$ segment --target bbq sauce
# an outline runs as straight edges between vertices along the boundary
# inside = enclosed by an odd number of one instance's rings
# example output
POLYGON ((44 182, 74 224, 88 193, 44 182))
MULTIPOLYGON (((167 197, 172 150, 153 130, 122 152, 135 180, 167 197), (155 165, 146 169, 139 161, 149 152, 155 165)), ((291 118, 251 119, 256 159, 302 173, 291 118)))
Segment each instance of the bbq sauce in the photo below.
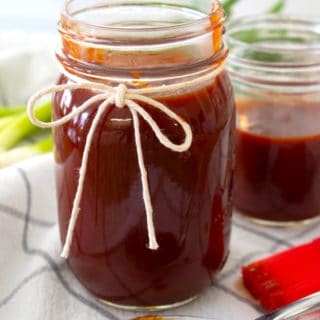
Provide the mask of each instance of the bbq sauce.
MULTIPOLYGON (((231 84, 226 73, 222 72, 210 84, 183 94, 172 94, 156 98, 186 120, 191 126, 194 139, 189 150, 182 153, 173 152, 160 144, 150 127, 142 119, 140 125, 142 147, 153 206, 156 235, 160 246, 158 250, 151 250, 147 247, 148 239, 144 204, 131 115, 129 109, 110 106, 100 123, 93 138, 80 208, 80 213, 76 226, 68 263, 73 272, 83 285, 98 297, 109 302, 131 306, 141 306, 164 305, 189 299, 197 295, 210 284, 214 275, 221 267, 227 255, 230 232, 232 205, 232 183, 233 179, 235 114, 231 84)), ((78 181, 78 170, 80 166, 87 134, 98 106, 94 105, 67 124, 54 129, 57 193, 61 239, 64 243, 78 181)), ((79 106, 95 93, 87 90, 65 91, 54 96, 54 119, 60 118, 79 106)), ((150 107, 143 105, 167 136, 175 143, 184 142, 184 134, 177 124, 162 113, 150 107)), ((70 80, 63 76, 59 83, 65 83, 70 80)))
POLYGON ((320 109, 318 105, 305 103, 291 105, 253 102, 238 103, 237 148, 236 156, 235 193, 235 206, 246 215, 253 218, 273 222, 297 222, 318 216, 320 212, 320 109))

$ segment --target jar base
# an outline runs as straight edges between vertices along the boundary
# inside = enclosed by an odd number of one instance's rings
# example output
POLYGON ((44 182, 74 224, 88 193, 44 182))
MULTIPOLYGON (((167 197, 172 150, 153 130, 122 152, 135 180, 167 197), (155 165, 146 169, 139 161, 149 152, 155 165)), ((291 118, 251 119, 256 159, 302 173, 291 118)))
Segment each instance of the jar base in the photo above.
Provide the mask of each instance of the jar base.
POLYGON ((162 311, 179 307, 189 303, 195 300, 199 297, 199 294, 188 299, 170 304, 161 305, 157 306, 144 306, 124 305, 115 303, 102 299, 97 299, 101 302, 106 305, 117 309, 129 311, 138 311, 151 312, 162 311))
POLYGON ((268 220, 257 218, 245 213, 245 212, 238 210, 236 211, 238 215, 245 219, 246 220, 260 226, 271 227, 277 227, 281 228, 292 227, 303 225, 307 225, 316 222, 320 221, 320 215, 319 215, 301 220, 289 221, 280 221, 268 220))

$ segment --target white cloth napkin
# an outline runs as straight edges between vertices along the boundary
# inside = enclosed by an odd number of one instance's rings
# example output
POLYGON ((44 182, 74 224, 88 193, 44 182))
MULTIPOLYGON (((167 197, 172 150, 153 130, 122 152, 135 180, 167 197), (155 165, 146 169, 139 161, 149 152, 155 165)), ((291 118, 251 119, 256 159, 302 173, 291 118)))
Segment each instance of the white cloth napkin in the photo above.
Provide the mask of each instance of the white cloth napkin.
MULTIPOLYGON (((142 313, 123 312, 105 306, 98 301, 80 285, 69 270, 64 260, 59 257, 61 248, 58 231, 52 154, 22 162, 18 165, 0 171, 0 320, 51 320, 129 319, 142 313)), ((240 267, 249 262, 275 252, 310 240, 318 236, 320 231, 319 224, 302 226, 286 229, 277 229, 257 227, 235 215, 233 227, 230 256, 224 269, 216 278, 213 285, 196 301, 186 306, 162 313, 172 315, 196 315, 218 320, 252 320, 260 314, 260 309, 257 303, 251 299, 241 283, 240 267)))
MULTIPOLYGON (((81 286, 69 270, 64 260, 60 258, 61 245, 59 241, 52 154, 21 162, 16 166, 0 170, 0 320, 72 320, 129 319, 142 314, 116 310, 101 304, 81 286)), ((217 320, 252 320, 262 312, 257 303, 251 299, 241 283, 240 267, 244 264, 275 252, 310 240, 318 236, 320 232, 320 225, 316 224, 286 229, 277 229, 257 227, 235 215, 230 255, 224 270, 216 277, 213 286, 205 291, 198 300, 183 307, 161 313, 172 315, 195 315, 217 320)), ((0 49, 0 103, 24 103, 29 95, 36 89, 54 81, 56 72, 51 56, 44 47, 45 41, 43 37, 34 39, 23 37, 23 49, 11 41, 13 36, 0 37, 0 43, 4 44, 6 38, 8 46, 0 49)))

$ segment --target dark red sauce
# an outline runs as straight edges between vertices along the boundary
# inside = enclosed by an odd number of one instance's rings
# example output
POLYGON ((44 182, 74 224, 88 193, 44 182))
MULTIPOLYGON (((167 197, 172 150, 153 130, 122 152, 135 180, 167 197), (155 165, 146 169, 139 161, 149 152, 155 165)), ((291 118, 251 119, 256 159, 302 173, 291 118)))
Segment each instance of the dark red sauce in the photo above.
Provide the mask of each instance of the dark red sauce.
POLYGON ((235 180, 235 205, 239 210, 252 217, 259 219, 280 222, 300 221, 320 215, 320 109, 318 105, 305 104, 297 105, 256 104, 252 102, 238 105, 239 123, 237 133, 237 160, 235 180))
MULTIPOLYGON (((232 178, 234 153, 234 104, 231 86, 227 74, 221 73, 212 85, 184 95, 163 97, 158 99, 184 118, 191 125, 194 137, 191 149, 183 153, 174 152, 161 145, 148 125, 142 119, 140 126, 142 145, 154 211, 155 230, 160 247, 156 252, 147 248, 147 227, 131 115, 127 108, 121 109, 111 106, 98 126, 91 149, 80 213, 68 262, 70 267, 81 283, 97 296, 111 302, 124 305, 146 306, 172 304, 193 297, 210 285, 212 277, 220 268, 227 255, 230 231, 232 178)), ((61 240, 65 241, 67 227, 78 181, 78 170, 81 163, 85 140, 97 106, 93 107, 64 126, 54 129, 57 191, 61 240)), ((84 89, 57 94, 54 103, 54 119, 60 118, 82 104, 93 93, 84 89)), ((145 105, 145 107, 170 139, 178 143, 184 141, 184 134, 178 125, 161 113, 145 105)), ((67 80, 62 78, 60 84, 67 80)))

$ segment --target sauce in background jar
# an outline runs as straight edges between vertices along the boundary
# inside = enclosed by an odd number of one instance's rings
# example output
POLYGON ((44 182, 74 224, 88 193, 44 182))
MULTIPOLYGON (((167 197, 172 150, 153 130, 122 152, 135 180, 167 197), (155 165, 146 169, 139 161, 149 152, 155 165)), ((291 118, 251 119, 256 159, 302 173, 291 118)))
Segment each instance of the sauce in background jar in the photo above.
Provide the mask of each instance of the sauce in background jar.
POLYGON ((235 175, 235 204, 238 209, 244 212, 249 216, 263 220, 282 221, 299 221, 309 219, 318 215, 320 211, 320 134, 319 130, 320 122, 320 105, 285 105, 271 104, 249 101, 245 103, 237 103, 238 116, 236 177, 235 175))
MULTIPOLYGON (((85 25, 81 19, 97 19, 97 9, 72 7, 78 2, 74 0, 68 10, 81 17, 79 21, 70 13, 63 12, 60 28, 62 41, 57 53, 58 60, 72 77, 61 76, 59 84, 72 83, 75 76, 116 86, 120 82, 125 83, 128 88, 150 87, 183 82, 200 77, 215 70, 222 70, 215 77, 202 83, 196 87, 186 87, 181 90, 157 94, 151 97, 164 104, 181 117, 192 127, 193 140, 190 149, 180 153, 172 151, 161 144, 147 123, 141 119, 140 126, 142 149, 150 190, 156 236, 160 246, 158 250, 149 250, 145 210, 131 112, 126 108, 119 108, 111 105, 99 123, 92 142, 80 206, 81 210, 75 227, 68 264, 79 281, 96 296, 107 303, 122 308, 136 309, 143 308, 169 308, 192 300, 211 284, 212 278, 221 268, 228 253, 231 224, 235 134, 235 111, 232 87, 227 73, 221 69, 227 53, 222 41, 224 15, 220 4, 214 0, 210 15, 165 5, 159 7, 151 2, 142 9, 159 12, 160 19, 165 17, 167 26, 136 28, 140 18, 151 18, 143 11, 135 18, 132 29, 121 29, 122 20, 121 11, 141 10, 139 2, 129 10, 129 6, 117 7, 119 25, 113 28, 85 25), (174 22, 177 15, 187 15, 185 24, 170 23, 172 11, 174 22), (98 36, 92 37, 89 31, 98 32, 98 36), (166 6, 169 12, 163 15, 166 6), (84 10, 88 10, 88 15, 83 15, 84 10)), ((54 129, 57 192, 61 241, 65 242, 68 225, 78 183, 80 167, 87 135, 99 104, 95 104, 67 123, 54 129)), ((90 90, 79 89, 55 94, 53 116, 57 120, 79 107, 96 93, 90 90)), ((160 127, 161 131, 174 143, 182 143, 186 136, 179 125, 163 113, 145 104, 140 103, 160 127)), ((112 19, 113 6, 104 8, 101 18, 112 19)), ((159 24, 158 20, 149 23, 159 24)))

